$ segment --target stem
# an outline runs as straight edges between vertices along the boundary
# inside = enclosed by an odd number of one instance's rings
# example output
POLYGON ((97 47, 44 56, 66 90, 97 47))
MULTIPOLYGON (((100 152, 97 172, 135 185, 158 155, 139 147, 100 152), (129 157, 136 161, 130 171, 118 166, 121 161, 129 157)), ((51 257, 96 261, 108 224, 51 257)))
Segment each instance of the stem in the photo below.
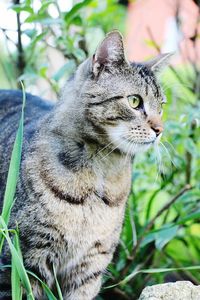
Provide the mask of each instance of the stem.
MULTIPOLYGON (((186 184, 190 184, 191 180, 192 166, 192 158, 193 160, 192 154, 188 151, 186 151, 186 175, 185 173, 186 177, 186 184)), ((189 137, 190 138, 194 141, 194 132, 196 125, 195 121, 194 120, 191 124, 190 130, 191 130, 189 137)))
MULTIPOLYGON (((23 49, 21 36, 22 36, 21 26, 20 17, 20 13, 17 13, 17 27, 18 43, 17 42, 18 56, 17 65, 19 76, 24 73, 25 65, 25 58, 24 51, 23 49)), ((14 0, 14 4, 20 5, 20 0, 14 0)), ((19 83, 18 87, 21 89, 21 84, 19 83)))
POLYGON ((174 204, 176 200, 186 192, 189 190, 191 190, 193 187, 189 185, 186 185, 181 191, 168 202, 163 206, 146 226, 143 231, 142 234, 142 236, 138 240, 137 244, 133 249, 131 256, 131 257, 124 268, 121 271, 122 276, 125 276, 132 262, 135 258, 137 251, 139 248, 145 236, 145 233, 149 231, 153 226, 157 218, 161 216, 160 215, 169 208, 170 208, 170 206, 174 204))

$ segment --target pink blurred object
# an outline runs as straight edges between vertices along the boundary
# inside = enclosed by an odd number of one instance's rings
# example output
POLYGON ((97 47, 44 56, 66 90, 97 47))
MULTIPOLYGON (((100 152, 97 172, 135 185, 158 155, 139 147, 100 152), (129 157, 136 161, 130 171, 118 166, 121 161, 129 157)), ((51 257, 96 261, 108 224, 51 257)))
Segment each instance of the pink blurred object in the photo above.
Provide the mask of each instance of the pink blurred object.
POLYGON ((159 52, 153 47, 152 40, 154 40, 162 52, 175 52, 176 54, 174 60, 177 63, 187 61, 189 60, 196 63, 200 63, 200 22, 197 24, 200 13, 200 8, 191 0, 138 0, 129 4, 128 11, 127 26, 126 43, 127 55, 130 60, 141 61, 156 55, 159 52), (198 28, 198 37, 195 42, 195 48, 192 40, 195 34, 195 28, 198 28), (176 15, 178 8, 178 20, 179 26, 177 26, 176 15))

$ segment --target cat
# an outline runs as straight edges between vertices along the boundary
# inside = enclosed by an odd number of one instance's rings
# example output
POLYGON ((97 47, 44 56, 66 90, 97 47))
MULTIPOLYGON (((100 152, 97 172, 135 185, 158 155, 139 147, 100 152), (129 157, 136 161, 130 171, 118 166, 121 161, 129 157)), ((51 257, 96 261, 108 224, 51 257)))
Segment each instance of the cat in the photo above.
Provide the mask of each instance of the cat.
MULTIPOLYGON (((97 48, 93 57, 89 58, 80 65, 74 75, 65 85, 60 100, 55 105, 27 93, 26 98, 23 153, 15 203, 11 215, 9 226, 11 228, 18 224, 21 245, 25 267, 36 274, 56 293, 55 280, 53 273, 54 268, 65 300, 90 300, 95 298, 101 287, 102 276, 111 260, 118 242, 123 222, 125 208, 131 185, 131 159, 138 152, 144 151, 159 140, 163 130, 163 125, 161 119, 162 107, 165 97, 156 76, 168 62, 170 54, 163 54, 150 61, 143 63, 130 63, 125 56, 122 35, 117 31, 109 32, 97 48)), ((9 162, 20 115, 22 96, 20 91, 1 90, 0 95, 0 135, 1 199, 3 197, 9 162)), ((10 275, 7 268, 0 272, 0 299, 11 299, 10 275)), ((37 300, 46 299, 42 288, 38 281, 30 277, 33 293, 37 300)), ((2 257, 2 263, 9 263, 9 246, 5 245, 2 257)))

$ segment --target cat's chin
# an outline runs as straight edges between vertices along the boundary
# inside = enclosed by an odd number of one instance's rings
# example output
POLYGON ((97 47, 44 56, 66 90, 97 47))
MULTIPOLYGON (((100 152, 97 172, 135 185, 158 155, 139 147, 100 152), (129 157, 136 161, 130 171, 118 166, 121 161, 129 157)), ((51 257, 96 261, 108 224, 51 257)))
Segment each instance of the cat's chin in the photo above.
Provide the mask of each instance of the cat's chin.
POLYGON ((131 145, 129 144, 131 143, 126 143, 126 142, 119 146, 118 149, 122 152, 126 154, 129 154, 130 156, 134 156, 135 154, 147 151, 154 143, 154 141, 150 142, 145 142, 139 143, 135 143, 131 145))

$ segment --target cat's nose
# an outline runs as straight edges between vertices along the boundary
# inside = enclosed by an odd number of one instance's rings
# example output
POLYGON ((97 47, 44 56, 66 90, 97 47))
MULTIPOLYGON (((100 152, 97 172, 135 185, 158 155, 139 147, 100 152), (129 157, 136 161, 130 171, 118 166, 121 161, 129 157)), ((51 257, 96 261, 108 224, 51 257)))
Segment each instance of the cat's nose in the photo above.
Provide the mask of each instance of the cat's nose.
POLYGON ((161 120, 160 116, 151 116, 148 120, 149 125, 152 130, 156 133, 156 136, 158 136, 163 132, 164 128, 163 124, 161 120))
POLYGON ((158 125, 156 126, 151 126, 151 128, 156 134, 156 136, 158 136, 162 133, 164 129, 163 126, 158 125))

